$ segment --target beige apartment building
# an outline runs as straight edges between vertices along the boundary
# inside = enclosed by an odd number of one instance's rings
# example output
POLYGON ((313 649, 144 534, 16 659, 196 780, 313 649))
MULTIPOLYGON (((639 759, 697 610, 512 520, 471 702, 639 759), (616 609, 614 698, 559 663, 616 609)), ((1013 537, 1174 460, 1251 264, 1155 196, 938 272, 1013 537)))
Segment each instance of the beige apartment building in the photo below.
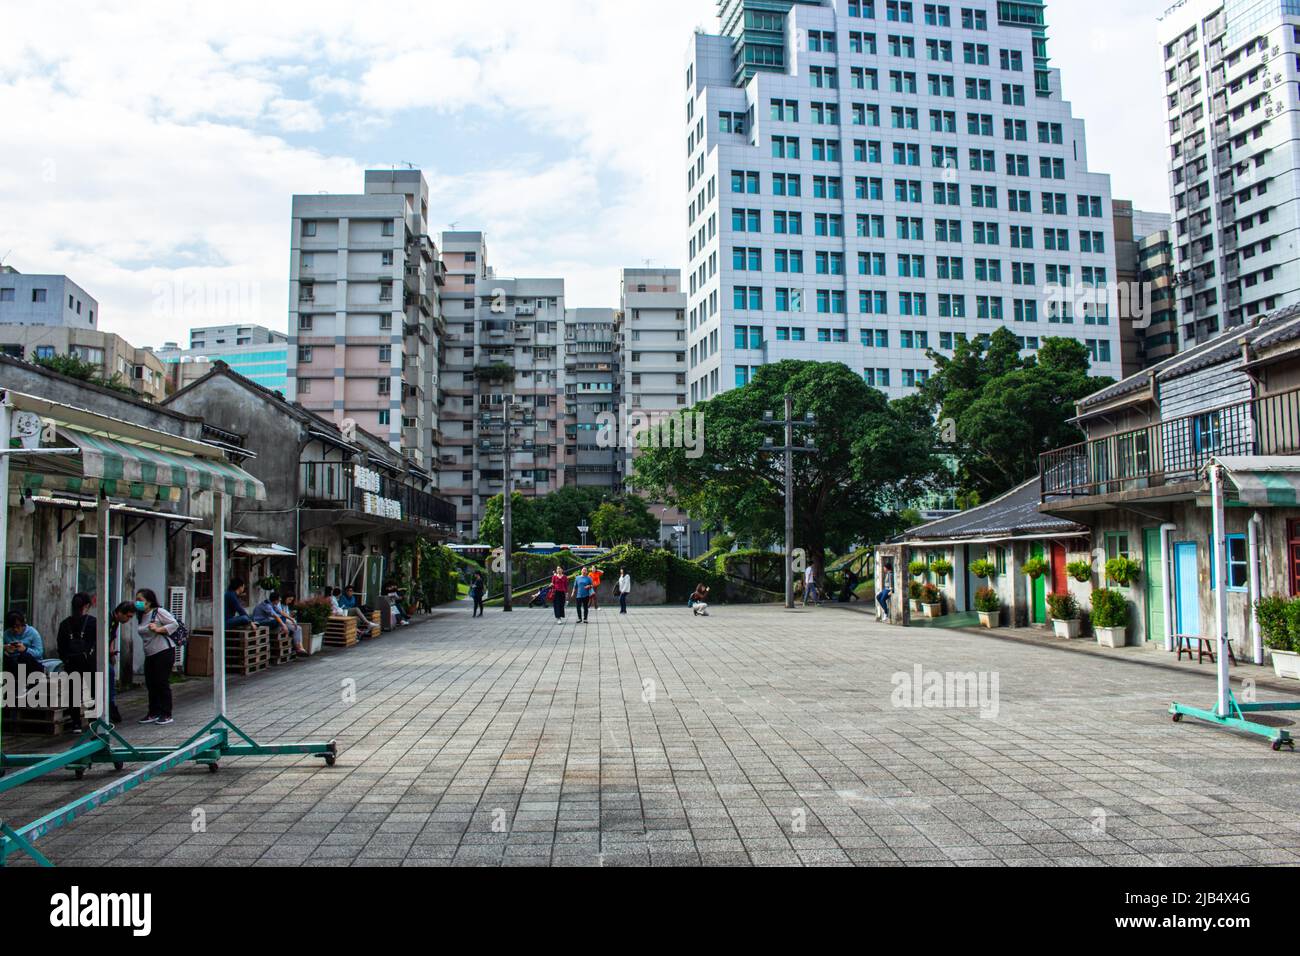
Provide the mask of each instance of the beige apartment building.
POLYGON ((167 395, 166 370, 162 361, 148 349, 137 348, 118 335, 91 328, 79 328, 66 325, 14 325, 0 324, 0 354, 30 361, 70 355, 97 367, 104 380, 116 380, 146 400, 159 402, 167 395))

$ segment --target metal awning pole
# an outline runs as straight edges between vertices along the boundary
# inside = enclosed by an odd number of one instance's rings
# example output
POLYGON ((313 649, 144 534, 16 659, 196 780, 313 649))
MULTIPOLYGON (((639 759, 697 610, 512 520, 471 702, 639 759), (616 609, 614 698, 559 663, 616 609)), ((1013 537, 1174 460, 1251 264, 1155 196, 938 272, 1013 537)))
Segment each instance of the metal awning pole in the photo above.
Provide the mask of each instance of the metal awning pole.
MULTIPOLYGON (((109 623, 113 607, 110 562, 111 534, 110 528, 111 514, 110 502, 106 494, 101 490, 97 499, 97 582, 99 611, 96 635, 96 677, 98 681, 95 691, 95 701, 97 716, 107 724, 111 720, 108 698, 110 685, 109 668, 109 623)), ((129 641, 131 636, 127 633, 123 635, 123 641, 129 641)))
POLYGON ((1172 562, 1171 536, 1177 529, 1177 525, 1165 522, 1159 529, 1161 553, 1162 587, 1162 598, 1164 614, 1165 646, 1167 652, 1174 652, 1174 637, 1176 632, 1175 611, 1172 589, 1174 585, 1172 562))
POLYGON ((1218 683, 1218 715, 1223 718, 1230 717, 1230 684, 1227 625, 1226 562, 1224 529, 1225 525, 1225 510, 1222 466, 1216 463, 1210 466, 1213 531, 1212 551, 1214 566, 1215 607, 1218 683))
MULTIPOLYGON (((9 501, 10 455, 0 453, 0 616, 7 612, 6 596, 7 572, 7 544, 9 501)), ((11 406, 7 393, 0 391, 0 447, 8 449, 11 433, 11 406)))
POLYGON ((227 584, 227 575, 224 526, 226 509, 226 496, 221 490, 213 490, 212 574, 213 653, 213 700, 215 717, 222 718, 226 716, 226 632, 224 608, 224 595, 227 584))
POLYGON ((1264 665, 1261 627, 1255 610, 1261 599, 1261 574, 1259 536, 1259 531, 1263 523, 1262 516, 1257 512, 1252 515, 1248 524, 1249 534, 1249 570, 1250 618, 1253 654, 1255 665, 1264 665))

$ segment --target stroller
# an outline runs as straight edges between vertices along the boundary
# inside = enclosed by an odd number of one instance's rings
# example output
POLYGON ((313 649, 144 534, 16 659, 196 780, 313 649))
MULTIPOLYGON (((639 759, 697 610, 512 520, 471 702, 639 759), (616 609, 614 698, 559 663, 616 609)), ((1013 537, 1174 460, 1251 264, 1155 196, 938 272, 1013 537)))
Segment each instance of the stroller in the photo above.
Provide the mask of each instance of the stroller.
POLYGON ((552 588, 548 583, 540 589, 534 596, 528 608, 538 608, 547 606, 549 602, 552 588))

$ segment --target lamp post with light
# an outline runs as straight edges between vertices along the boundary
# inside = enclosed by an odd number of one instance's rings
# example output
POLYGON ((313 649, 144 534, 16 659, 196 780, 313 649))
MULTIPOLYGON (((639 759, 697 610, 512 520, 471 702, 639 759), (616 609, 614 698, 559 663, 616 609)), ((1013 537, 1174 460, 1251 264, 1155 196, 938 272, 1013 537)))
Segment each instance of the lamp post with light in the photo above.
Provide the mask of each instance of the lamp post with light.
POLYGON ((817 423, 815 416, 810 413, 797 421, 794 416, 793 397, 786 394, 784 402, 784 420, 777 420, 772 412, 764 412, 763 424, 767 426, 780 426, 784 428, 784 446, 777 446, 772 438, 765 438, 763 449, 766 453, 783 453, 785 513, 785 596, 787 609, 794 609, 793 556, 794 526, 794 495, 793 478, 794 456, 798 454, 811 454, 817 450, 814 439, 810 436, 805 439, 803 445, 796 446, 794 428, 799 427, 815 427, 817 423))

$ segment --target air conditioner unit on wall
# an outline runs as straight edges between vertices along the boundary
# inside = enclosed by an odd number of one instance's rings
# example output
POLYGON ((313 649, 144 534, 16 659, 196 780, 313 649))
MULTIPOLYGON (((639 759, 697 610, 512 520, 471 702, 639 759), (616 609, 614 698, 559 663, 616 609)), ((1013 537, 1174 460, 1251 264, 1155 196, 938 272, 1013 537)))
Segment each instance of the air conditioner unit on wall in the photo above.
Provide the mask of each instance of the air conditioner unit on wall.
MULTIPOLYGON (((174 586, 169 588, 168 599, 168 610, 177 621, 186 621, 187 607, 187 588, 174 586)), ((175 652, 174 670, 183 671, 185 662, 185 648, 177 646, 175 652)))

